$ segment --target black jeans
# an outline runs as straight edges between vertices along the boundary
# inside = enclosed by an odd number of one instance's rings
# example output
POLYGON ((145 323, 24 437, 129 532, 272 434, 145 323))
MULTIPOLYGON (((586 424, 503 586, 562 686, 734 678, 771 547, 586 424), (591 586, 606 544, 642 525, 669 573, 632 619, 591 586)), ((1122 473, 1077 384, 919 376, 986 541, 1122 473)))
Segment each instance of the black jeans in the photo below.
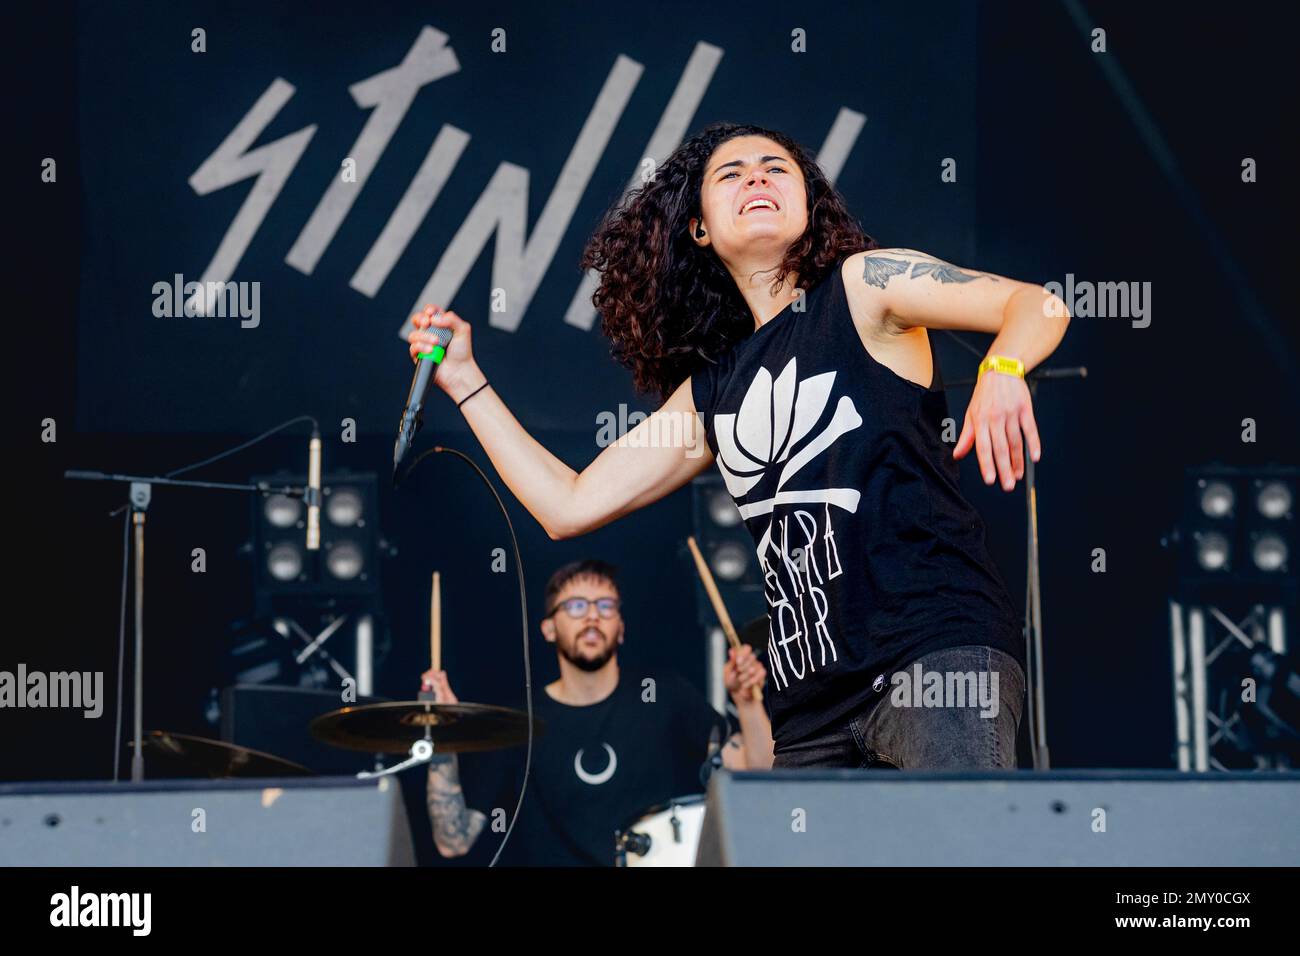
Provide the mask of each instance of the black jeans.
POLYGON ((939 650, 922 656, 891 675, 890 685, 877 699, 813 737, 777 750, 773 768, 856 768, 879 767, 914 770, 977 769, 1016 768, 1016 739, 1025 699, 1025 678, 1021 666, 1005 652, 982 645, 966 645, 939 650))

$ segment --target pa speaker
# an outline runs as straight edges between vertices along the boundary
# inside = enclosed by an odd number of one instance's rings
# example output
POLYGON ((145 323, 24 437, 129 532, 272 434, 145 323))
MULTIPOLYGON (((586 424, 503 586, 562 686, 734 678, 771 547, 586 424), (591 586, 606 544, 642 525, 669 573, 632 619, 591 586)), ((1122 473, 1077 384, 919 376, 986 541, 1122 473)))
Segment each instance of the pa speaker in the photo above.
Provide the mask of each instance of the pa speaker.
POLYGON ((697 862, 704 866, 1300 866, 1300 829, 1295 826, 1296 809, 1300 806, 1300 773, 1206 773, 1087 771, 1046 772, 1010 771, 996 773, 786 770, 763 773, 716 773, 711 779, 697 862))
POLYGON ((297 778, 290 780, 175 781, 134 784, 13 784, 0 787, 0 866, 412 866, 414 861, 408 822, 397 781, 384 778, 368 781, 334 778, 297 778))

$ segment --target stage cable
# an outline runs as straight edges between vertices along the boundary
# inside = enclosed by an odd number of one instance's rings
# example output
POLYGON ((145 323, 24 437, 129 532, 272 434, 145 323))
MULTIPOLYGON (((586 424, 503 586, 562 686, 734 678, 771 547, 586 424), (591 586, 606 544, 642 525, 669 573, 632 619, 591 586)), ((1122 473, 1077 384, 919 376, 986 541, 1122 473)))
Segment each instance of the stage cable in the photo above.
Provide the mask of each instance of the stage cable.
POLYGON ((286 421, 239 445, 233 447, 201 461, 179 468, 167 473, 162 477, 171 478, 215 462, 245 449, 264 440, 272 435, 301 422, 310 422, 315 431, 319 432, 319 424, 313 416, 303 415, 286 421))
POLYGON ((496 865, 510 837, 521 810, 530 776, 534 742, 534 713, 525 578, 517 537, 507 509, 495 486, 477 463, 469 456, 455 449, 443 446, 435 446, 417 455, 403 474, 403 481, 422 460, 434 454, 447 453, 454 455, 471 466, 492 494, 505 521, 510 537, 515 560, 519 587, 525 698, 527 717, 527 743, 524 773, 515 809, 502 840, 491 860, 489 868, 496 865))

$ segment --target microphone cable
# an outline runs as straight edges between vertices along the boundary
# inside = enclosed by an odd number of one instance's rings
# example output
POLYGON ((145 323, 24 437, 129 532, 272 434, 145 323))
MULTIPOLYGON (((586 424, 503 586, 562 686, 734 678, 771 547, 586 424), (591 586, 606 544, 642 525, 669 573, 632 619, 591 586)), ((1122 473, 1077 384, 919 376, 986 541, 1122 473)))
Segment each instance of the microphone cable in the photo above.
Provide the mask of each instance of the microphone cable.
POLYGON ((449 453, 470 465, 492 494, 504 518, 510 537, 516 564, 520 596, 521 630, 523 655, 525 696, 527 717, 527 746, 524 772, 516 807, 502 840, 490 862, 489 868, 496 865, 510 837, 521 810, 530 776, 534 742, 534 713, 525 580, 518 542, 509 514, 500 495, 490 479, 472 458, 458 450, 442 446, 435 446, 418 455, 402 475, 403 480, 426 458, 434 454, 449 453))

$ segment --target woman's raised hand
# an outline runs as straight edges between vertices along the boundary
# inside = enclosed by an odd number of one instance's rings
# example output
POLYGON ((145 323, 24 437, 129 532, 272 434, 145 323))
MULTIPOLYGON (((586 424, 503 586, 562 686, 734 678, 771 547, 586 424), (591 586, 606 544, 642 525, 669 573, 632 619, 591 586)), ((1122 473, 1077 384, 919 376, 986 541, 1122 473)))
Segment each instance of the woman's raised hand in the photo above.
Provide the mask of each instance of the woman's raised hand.
POLYGON ((430 304, 412 316, 411 322, 415 327, 408 339, 409 351, 413 361, 419 361, 419 356, 429 352, 436 343, 431 328, 436 327, 449 329, 453 335, 434 380, 454 401, 459 401, 486 381, 474 359, 472 348, 472 331, 470 324, 451 311, 442 311, 439 306, 430 304))

